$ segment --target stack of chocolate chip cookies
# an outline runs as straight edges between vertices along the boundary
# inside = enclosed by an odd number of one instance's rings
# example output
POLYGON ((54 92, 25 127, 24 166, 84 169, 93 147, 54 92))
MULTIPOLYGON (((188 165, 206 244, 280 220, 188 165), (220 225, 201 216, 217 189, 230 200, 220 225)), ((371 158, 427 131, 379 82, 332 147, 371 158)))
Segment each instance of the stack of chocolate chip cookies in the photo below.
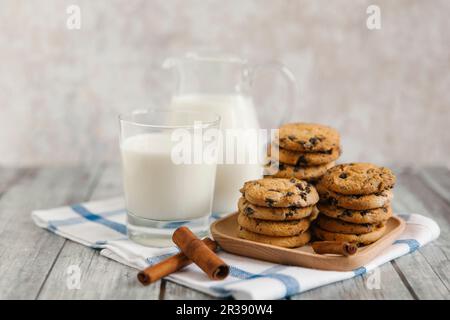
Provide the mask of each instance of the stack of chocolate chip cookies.
POLYGON ((328 170, 316 186, 320 195, 319 214, 314 230, 315 236, 322 240, 343 241, 366 245, 374 242, 381 238, 385 230, 385 223, 392 215, 392 210, 390 204, 393 197, 392 189, 396 181, 396 177, 389 168, 379 167, 369 163, 351 163, 336 166, 328 170))
POLYGON ((317 181, 330 168, 334 166, 334 161, 341 155, 340 142, 340 135, 336 130, 330 127, 318 124, 302 123, 292 123, 286 124, 279 128, 279 132, 274 141, 272 147, 279 149, 278 156, 269 150, 270 163, 266 168, 266 175, 281 178, 289 178, 293 177, 311 182, 317 181))
POLYGON ((249 240, 284 247, 290 248, 303 246, 309 242, 311 237, 309 229, 312 220, 316 219, 318 212, 315 206, 319 199, 319 196, 314 186, 305 181, 293 178, 288 179, 276 178, 271 179, 263 179, 246 182, 241 189, 242 196, 239 200, 238 205, 239 212, 238 219, 239 228, 237 236, 249 240))

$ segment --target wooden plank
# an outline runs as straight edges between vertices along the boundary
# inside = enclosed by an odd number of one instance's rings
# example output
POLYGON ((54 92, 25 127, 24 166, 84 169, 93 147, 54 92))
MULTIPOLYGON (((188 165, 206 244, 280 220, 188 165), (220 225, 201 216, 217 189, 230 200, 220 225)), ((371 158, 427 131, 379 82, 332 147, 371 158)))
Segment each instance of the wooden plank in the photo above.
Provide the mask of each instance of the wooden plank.
POLYGON ((16 184, 5 192, 0 200, 0 275, 0 299, 32 299, 36 297, 64 243, 64 239, 36 226, 30 218, 30 214, 33 209, 53 207, 81 201, 85 199, 87 190, 95 180, 96 168, 76 168, 48 168, 40 170, 28 170, 16 184))
POLYGON ((121 264, 117 262, 101 256, 98 251, 86 247, 71 241, 67 241, 52 270, 42 290, 39 295, 38 299, 158 299, 160 283, 153 284, 145 288, 136 280, 137 270, 121 264), (67 284, 71 277, 68 272, 70 266, 77 266, 80 271, 80 287, 76 288, 67 284))
POLYGON ((123 195, 123 190, 121 173, 121 169, 119 164, 106 164, 104 168, 98 184, 93 191, 91 196, 91 200, 100 200, 123 195))
POLYGON ((21 168, 23 169, 15 168, 7 168, 1 167, 0 170, 0 197, 2 196, 5 191, 7 191, 7 189, 11 187, 27 174, 30 170, 31 169, 27 169, 21 168))
MULTIPOLYGON (((424 247, 421 251, 435 272, 440 278, 450 292, 450 202, 450 172, 447 168, 441 167, 421 168, 417 173, 418 177, 422 180, 431 192, 427 194, 421 192, 423 190, 417 190, 419 197, 423 197, 423 201, 427 208, 431 208, 430 216, 437 221, 441 229, 441 233, 439 238, 429 246, 424 247)), ((422 185, 418 183, 413 185, 414 188, 422 185)))
POLYGON ((322 299, 339 300, 382 299, 401 299, 399 300, 414 299, 393 267, 391 263, 386 263, 375 270, 369 273, 347 280, 342 281, 314 289, 308 291, 294 296, 289 299, 294 300, 311 300, 322 299), (376 282, 379 278, 379 284, 376 282))
POLYGON ((437 209, 437 213, 441 218, 438 222, 441 228, 441 235, 436 244, 423 248, 424 254, 427 260, 444 283, 449 290, 450 286, 450 256, 449 231, 450 227, 448 221, 450 214, 450 171, 444 167, 432 167, 428 168, 424 168, 418 172, 419 177, 445 202, 445 204, 434 199, 435 204, 442 205, 442 209, 437 209))
MULTIPOLYGON (((160 286, 160 282, 144 287, 136 280, 137 270, 124 265, 100 255, 98 251, 94 250, 70 241, 67 241, 38 297, 40 299, 158 299, 160 286), (72 265, 79 266, 81 273, 80 289, 65 285, 70 277, 67 272, 67 268, 72 265)), ((121 174, 118 165, 107 165, 104 170, 98 184, 92 194, 92 199, 102 199, 122 194, 121 174)))
POLYGON ((419 299, 450 299, 449 283, 450 265, 449 258, 450 254, 449 245, 450 236, 449 223, 449 218, 450 209, 449 204, 424 181, 420 176, 419 172, 413 169, 406 169, 398 174, 398 182, 395 191, 394 208, 395 212, 419 213, 432 218, 438 223, 441 229, 441 234, 438 239, 415 252, 397 259, 395 263, 399 272, 406 282, 405 284, 411 288, 419 299))
POLYGON ((417 171, 418 176, 435 192, 450 205, 450 170, 444 167, 427 167, 421 169, 417 171))

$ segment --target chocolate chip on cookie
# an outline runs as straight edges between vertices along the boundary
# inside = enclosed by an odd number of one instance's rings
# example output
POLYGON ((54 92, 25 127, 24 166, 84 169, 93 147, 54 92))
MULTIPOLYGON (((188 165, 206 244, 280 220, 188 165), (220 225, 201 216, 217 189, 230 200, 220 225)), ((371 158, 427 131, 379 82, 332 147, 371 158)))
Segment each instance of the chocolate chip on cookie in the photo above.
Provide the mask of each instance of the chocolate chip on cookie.
POLYGON ((318 208, 321 214, 333 218, 339 219, 347 222, 359 224, 375 224, 387 221, 392 215, 392 211, 391 206, 384 207, 372 209, 360 210, 355 210, 347 209, 327 204, 318 204, 318 208))
POLYGON ((272 147, 277 148, 272 156, 272 148, 269 148, 268 152, 268 156, 275 161, 289 165, 301 167, 321 165, 329 163, 338 159, 341 153, 340 151, 340 147, 334 148, 328 151, 314 152, 302 152, 292 151, 287 149, 281 148, 276 144, 273 144, 272 147))
POLYGON ((329 163, 320 165, 302 167, 289 165, 285 164, 281 165, 272 162, 267 166, 265 168, 265 174, 273 177, 282 178, 287 178, 294 177, 298 179, 309 181, 316 181, 326 173, 328 169, 334 166, 334 162, 329 163))
POLYGON ((248 202, 258 206, 271 207, 290 207, 294 206, 299 207, 306 207, 314 205, 319 199, 318 193, 314 187, 307 182, 294 178, 286 179, 275 178, 271 179, 260 179, 246 182, 240 191, 248 202))
POLYGON ((390 169, 383 167, 379 167, 369 163, 351 163, 338 165, 328 170, 322 179, 322 182, 327 189, 343 195, 363 195, 380 193, 393 187, 397 179, 390 169))
POLYGON ((348 209, 357 210, 366 210, 379 208, 388 206, 391 202, 393 198, 393 194, 391 190, 385 190, 381 192, 376 194, 360 195, 346 195, 335 192, 327 189, 324 184, 322 179, 315 186, 317 190, 320 195, 320 203, 335 206, 348 209))
POLYGON ((308 123, 291 123, 281 126, 278 133, 279 143, 281 147, 289 150, 305 152, 330 152, 330 150, 339 148, 340 137, 338 132, 332 128, 324 125, 308 123))
POLYGON ((372 224, 367 223, 363 224, 358 224, 347 222, 337 219, 331 218, 325 215, 320 215, 316 222, 317 226, 324 230, 332 232, 348 234, 364 234, 372 232, 383 226, 385 222, 381 222, 372 224))
POLYGON ((238 235, 240 238, 256 242, 282 247, 291 248, 300 247, 306 244, 310 241, 311 237, 309 230, 294 236, 285 236, 281 237, 264 235, 252 232, 244 228, 240 227, 238 231, 238 235))
POLYGON ((378 228, 371 232, 363 234, 347 234, 327 231, 315 225, 314 229, 314 233, 316 237, 322 240, 329 241, 337 241, 355 243, 359 245, 367 245, 373 243, 379 239, 383 236, 387 226, 382 226, 378 228))
POLYGON ((257 219, 251 218, 241 213, 238 216, 238 225, 250 231, 255 233, 262 234, 270 236, 293 236, 301 233, 305 231, 309 228, 310 224, 310 220, 306 218, 305 219, 284 221, 273 221, 257 219))
POLYGON ((266 220, 276 221, 297 220, 317 215, 318 210, 315 206, 311 206, 302 208, 295 207, 277 208, 272 208, 254 205, 249 202, 243 197, 241 197, 238 202, 238 208, 240 212, 247 216, 251 218, 266 220))

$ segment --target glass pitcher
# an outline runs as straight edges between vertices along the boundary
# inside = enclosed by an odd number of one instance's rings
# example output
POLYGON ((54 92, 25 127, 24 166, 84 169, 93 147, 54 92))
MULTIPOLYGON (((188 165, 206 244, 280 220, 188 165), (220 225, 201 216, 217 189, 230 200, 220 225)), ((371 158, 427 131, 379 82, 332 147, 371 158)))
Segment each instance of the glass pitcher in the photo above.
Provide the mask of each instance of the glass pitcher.
MULTIPOLYGON (((228 55, 201 55, 194 53, 189 53, 179 58, 167 58, 162 67, 175 71, 176 87, 171 100, 171 108, 188 110, 213 112, 221 116, 221 130, 244 129, 260 129, 258 115, 252 97, 252 86, 257 72, 265 70, 274 70, 280 72, 287 85, 288 98, 286 107, 282 110, 273 110, 273 117, 283 121, 279 114, 289 115, 294 107, 296 92, 296 84, 294 75, 282 64, 275 62, 257 65, 250 65, 247 61, 237 57, 228 55)), ((217 167, 213 207, 213 213, 218 214, 231 213, 235 211, 240 194, 239 190, 246 181, 262 178, 262 165, 257 163, 219 163, 217 167)))

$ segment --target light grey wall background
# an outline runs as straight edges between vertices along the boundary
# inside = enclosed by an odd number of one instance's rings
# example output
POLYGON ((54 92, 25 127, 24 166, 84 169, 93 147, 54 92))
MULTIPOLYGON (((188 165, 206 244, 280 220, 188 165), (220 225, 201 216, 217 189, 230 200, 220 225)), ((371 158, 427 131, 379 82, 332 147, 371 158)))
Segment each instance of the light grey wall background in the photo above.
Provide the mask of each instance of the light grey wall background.
MULTIPOLYGON (((422 164, 450 164, 450 72, 450 1, 442 0, 310 1, 240 0, 223 1, 201 0, 95 0, 44 0, 40 1, 0 0, 0 165, 28 165, 69 164, 104 160, 118 161, 116 115, 120 112, 150 105, 164 105, 168 101, 171 90, 171 76, 158 68, 165 56, 181 55, 186 50, 201 48, 216 48, 240 54, 256 62, 272 59, 283 61, 297 76, 300 97, 292 120, 313 121, 329 124, 341 130, 344 147, 343 161, 371 161, 381 163, 422 164), (381 6, 382 30, 371 31, 366 28, 366 9, 371 3, 381 6), (66 9, 71 3, 81 6, 82 30, 67 30, 66 25, 66 9)), ((280 111, 285 103, 282 89, 272 89, 267 78, 256 86, 258 111, 271 107, 271 113, 280 111)))

